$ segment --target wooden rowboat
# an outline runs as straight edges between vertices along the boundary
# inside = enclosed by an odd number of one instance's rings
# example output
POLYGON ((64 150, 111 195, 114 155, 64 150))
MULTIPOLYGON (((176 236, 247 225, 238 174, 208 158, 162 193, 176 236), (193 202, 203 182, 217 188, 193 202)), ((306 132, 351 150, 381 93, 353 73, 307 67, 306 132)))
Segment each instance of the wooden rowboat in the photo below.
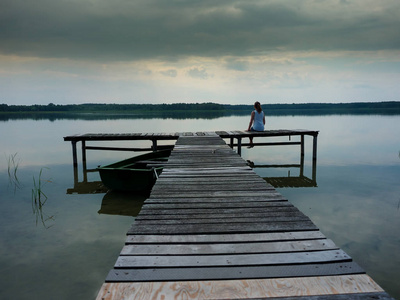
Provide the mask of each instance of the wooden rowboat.
POLYGON ((127 159, 108 165, 98 167, 99 174, 104 185, 111 190, 145 192, 150 191, 155 182, 162 170, 164 165, 167 161, 172 150, 162 150, 141 155, 127 159))

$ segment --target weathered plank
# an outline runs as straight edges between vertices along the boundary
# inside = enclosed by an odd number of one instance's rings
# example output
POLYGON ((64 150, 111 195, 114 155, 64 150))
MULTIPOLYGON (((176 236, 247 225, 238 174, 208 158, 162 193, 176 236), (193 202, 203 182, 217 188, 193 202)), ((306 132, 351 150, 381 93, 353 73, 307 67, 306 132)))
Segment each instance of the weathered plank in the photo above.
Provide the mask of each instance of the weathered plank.
POLYGON ((185 217, 187 218, 165 219, 158 219, 154 218, 150 219, 139 219, 135 220, 136 225, 157 225, 161 226, 168 225, 174 225, 178 226, 180 225, 197 224, 201 226, 204 224, 258 224, 267 223, 284 222, 305 221, 309 220, 306 216, 302 215, 286 215, 281 216, 269 216, 268 218, 260 217, 251 217, 245 218, 240 216, 236 216, 231 218, 223 217, 225 218, 220 218, 216 217, 212 218, 193 218, 185 217))
POLYGON ((215 214, 165 214, 162 215, 158 214, 149 214, 145 215, 141 214, 135 218, 135 222, 139 222, 145 220, 155 220, 159 221, 164 220, 179 220, 191 222, 208 222, 212 223, 219 222, 244 222, 246 219, 250 222, 272 222, 277 221, 276 218, 297 218, 300 220, 308 219, 301 212, 295 211, 289 211, 285 212, 260 212, 256 214, 252 213, 232 214, 217 215, 215 214))
POLYGON ((199 226, 195 224, 175 225, 165 225, 161 226, 157 225, 142 225, 134 223, 127 233, 130 234, 198 234, 231 233, 244 233, 267 232, 301 231, 308 230, 317 230, 317 227, 311 221, 307 220, 307 221, 286 222, 272 223, 263 223, 259 224, 255 223, 221 224, 203 224, 199 226))
POLYGON ((198 173, 194 172, 186 172, 172 173, 174 172, 169 173, 164 170, 165 172, 161 173, 161 174, 160 178, 167 179, 178 179, 185 178, 194 179, 198 178, 207 179, 209 178, 214 179, 214 178, 219 179, 231 179, 232 177, 241 178, 246 178, 248 177, 256 179, 259 178, 253 171, 247 171, 242 173, 214 172, 207 173, 207 172, 198 173))
POLYGON ((312 264, 288 265, 270 266, 237 266, 223 267, 169 268, 121 269, 114 269, 110 271, 106 279, 107 282, 120 282, 129 281, 133 282, 156 281, 205 280, 238 279, 256 279, 261 278, 265 279, 272 278, 299 277, 314 276, 330 276, 352 274, 364 274, 363 269, 353 262, 334 262, 336 263, 312 264))
POLYGON ((257 175, 251 176, 244 176, 238 177, 237 175, 233 176, 215 177, 217 176, 212 177, 206 176, 198 177, 200 176, 192 177, 188 176, 185 178, 179 178, 178 182, 176 178, 171 175, 167 177, 161 174, 157 180, 157 185, 177 185, 194 184, 198 185, 217 184, 225 184, 230 185, 255 183, 262 184, 265 186, 273 186, 266 182, 263 178, 258 177, 257 175))
POLYGON ((200 244, 196 245, 192 244, 155 245, 125 245, 121 251, 121 255, 193 255, 197 254, 201 255, 218 254, 235 254, 258 253, 296 252, 327 250, 335 250, 339 248, 329 239, 323 240, 313 240, 291 241, 268 242, 258 243, 237 243, 231 244, 227 243, 219 244, 200 244))
POLYGON ((179 255, 157 256, 119 256, 115 264, 115 268, 131 268, 178 267, 225 266, 238 266, 261 265, 299 264, 305 264, 322 262, 324 263, 329 262, 350 261, 351 259, 344 251, 339 249, 339 250, 316 251, 308 252, 275 253, 263 254, 259 254, 215 255, 199 255, 185 256, 179 255))
POLYGON ((258 196, 263 196, 266 191, 262 190, 253 190, 245 191, 241 190, 237 191, 226 191, 212 190, 210 191, 206 190, 201 191, 193 191, 195 192, 188 191, 178 192, 180 191, 161 192, 155 191, 153 195, 159 198, 189 197, 240 197, 251 196, 249 197, 258 196))
POLYGON ((216 208, 201 209, 147 209, 148 206, 143 207, 139 215, 141 216, 144 215, 179 215, 202 214, 212 214, 221 216, 226 214, 230 214, 234 215, 239 216, 243 214, 253 214, 257 217, 257 214, 261 214, 271 212, 292 212, 296 209, 291 207, 286 207, 274 208, 273 210, 269 210, 264 208, 262 212, 259 208, 247 208, 225 209, 214 209, 216 208))
POLYGON ((300 277, 290 278, 266 279, 234 280, 200 281, 184 281, 121 283, 104 283, 98 295, 97 300, 103 299, 106 300, 128 298, 129 295, 135 295, 135 299, 263 299, 277 297, 304 297, 324 295, 342 295, 349 294, 353 296, 357 293, 382 293, 384 292, 368 275, 343 275, 337 276, 300 277))
POLYGON ((172 235, 168 234, 162 235, 128 235, 126 239, 126 244, 160 244, 165 243, 176 244, 191 243, 189 244, 198 243, 224 243, 247 242, 260 242, 291 241, 302 240, 323 239, 327 238, 319 231, 300 231, 292 232, 288 231, 286 232, 254 233, 249 233, 244 235, 240 234, 223 234, 203 235, 199 234, 195 235, 172 235))
POLYGON ((163 176, 168 175, 184 175, 182 174, 191 175, 198 175, 219 174, 224 174, 229 173, 237 175, 241 175, 254 174, 254 171, 249 167, 245 166, 241 167, 239 166, 235 166, 227 167, 222 164, 221 163, 221 167, 206 167, 192 168, 188 167, 172 168, 164 168, 162 174, 163 176))
POLYGON ((190 192, 195 193, 198 191, 204 191, 205 189, 208 191, 216 191, 221 192, 226 191, 230 192, 235 191, 274 191, 273 187, 268 185, 264 182, 265 183, 254 183, 248 182, 246 183, 239 183, 230 185, 226 184, 200 184, 180 185, 182 186, 176 185, 163 185, 161 184, 153 187, 152 192, 153 195, 159 192, 165 194, 176 192, 190 192))
MULTIPOLYGON (((369 293, 346 294, 326 295, 311 296, 301 297, 284 297, 274 298, 272 299, 279 300, 350 300, 395 300, 390 295, 384 292, 380 292, 374 293, 369 293)), ((273 298, 269 298, 267 299, 271 299, 273 298)))
POLYGON ((203 185, 212 184, 232 184, 232 185, 249 183, 258 183, 266 185, 266 181, 258 176, 248 176, 239 178, 236 176, 214 177, 193 177, 179 178, 177 181, 177 178, 171 176, 167 177, 165 176, 160 176, 157 180, 157 185, 155 186, 168 185, 172 186, 179 185, 200 185, 205 184, 203 185))
MULTIPOLYGON (((246 208, 248 209, 255 208, 259 209, 258 212, 261 212, 261 210, 268 211, 274 210, 278 211, 283 209, 281 208, 290 208, 290 210, 298 210, 290 203, 286 201, 278 202, 267 202, 269 201, 261 202, 257 201, 253 202, 227 202, 207 203, 199 202, 195 203, 191 202, 188 203, 176 201, 176 202, 167 203, 163 203, 145 202, 142 208, 141 212, 145 214, 147 210, 166 209, 204 209, 204 208, 216 210, 223 208, 230 209, 225 211, 228 212, 230 210, 242 208, 246 208)), ((220 213, 219 211, 215 213, 220 213)))
POLYGON ((289 201, 279 193, 271 191, 269 193, 265 193, 265 195, 259 196, 255 196, 249 197, 251 196, 242 197, 244 196, 232 197, 225 197, 203 198, 199 197, 181 198, 182 197, 176 198, 160 198, 152 197, 146 200, 146 204, 157 203, 173 203, 177 202, 182 203, 222 203, 227 202, 231 203, 238 202, 246 202, 244 201, 253 202, 260 202, 283 201, 289 201))

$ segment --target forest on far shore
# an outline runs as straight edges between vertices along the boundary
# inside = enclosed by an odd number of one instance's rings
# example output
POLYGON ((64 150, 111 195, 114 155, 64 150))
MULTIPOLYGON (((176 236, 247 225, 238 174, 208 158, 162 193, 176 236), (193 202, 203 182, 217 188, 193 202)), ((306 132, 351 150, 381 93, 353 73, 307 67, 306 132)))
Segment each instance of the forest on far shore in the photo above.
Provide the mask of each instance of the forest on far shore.
MULTIPOLYGON (((0 104, 0 113, 10 113, 14 114, 23 113, 59 113, 80 114, 84 113, 103 114, 138 114, 142 115, 163 113, 186 112, 190 112, 217 113, 225 115, 239 115, 246 114, 254 109, 252 105, 233 105, 208 102, 209 103, 184 103, 162 104, 102 104, 98 103, 76 104, 69 104, 63 105, 51 103, 47 105, 14 105, 0 104)), ((364 102, 342 103, 313 103, 291 104, 262 104, 263 110, 269 115, 312 115, 335 114, 400 114, 400 101, 389 101, 385 102, 364 102)))

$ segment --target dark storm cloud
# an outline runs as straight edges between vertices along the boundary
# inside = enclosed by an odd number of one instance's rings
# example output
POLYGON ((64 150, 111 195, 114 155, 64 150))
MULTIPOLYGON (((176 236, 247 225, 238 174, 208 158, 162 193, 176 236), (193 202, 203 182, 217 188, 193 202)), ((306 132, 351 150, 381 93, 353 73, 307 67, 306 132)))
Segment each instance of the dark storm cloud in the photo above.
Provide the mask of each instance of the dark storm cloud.
POLYGON ((377 9, 366 9, 362 1, 349 2, 341 1, 223 1, 169 1, 157 0, 135 1, 101 1, 91 0, 69 1, 39 0, 35 1, 3 0, 0 5, 0 53, 44 57, 63 57, 75 59, 112 60, 134 60, 146 58, 176 59, 190 55, 213 57, 229 55, 236 56, 262 54, 270 50, 367 50, 400 49, 400 39, 398 28, 400 28, 399 5, 397 0, 376 2, 377 9))

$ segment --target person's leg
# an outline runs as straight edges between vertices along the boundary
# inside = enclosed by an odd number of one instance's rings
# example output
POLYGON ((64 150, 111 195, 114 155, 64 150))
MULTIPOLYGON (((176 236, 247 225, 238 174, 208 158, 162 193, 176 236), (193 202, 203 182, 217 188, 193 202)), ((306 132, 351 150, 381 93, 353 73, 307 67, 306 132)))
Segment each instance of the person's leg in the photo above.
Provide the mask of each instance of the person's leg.
MULTIPOLYGON (((253 148, 254 147, 253 142, 253 137, 251 136, 249 137, 250 145, 248 148, 253 148)), ((252 126, 250 130, 251 132, 254 131, 255 131, 252 126)))
POLYGON ((253 148, 254 147, 253 142, 253 137, 249 137, 250 145, 248 148, 253 148))

